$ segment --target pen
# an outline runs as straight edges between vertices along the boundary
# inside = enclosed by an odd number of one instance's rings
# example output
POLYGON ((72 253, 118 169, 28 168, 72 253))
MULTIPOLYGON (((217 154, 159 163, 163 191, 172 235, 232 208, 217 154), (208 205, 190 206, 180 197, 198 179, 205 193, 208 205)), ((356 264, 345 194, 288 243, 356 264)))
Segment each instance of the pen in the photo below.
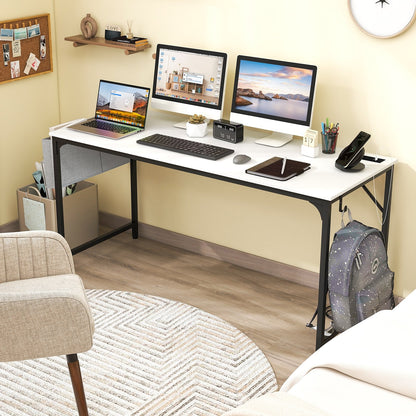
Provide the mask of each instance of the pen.
POLYGON ((286 158, 284 158, 283 161, 281 170, 281 174, 282 176, 285 170, 286 164, 286 158))
POLYGON ((327 139, 326 130, 326 126, 325 122, 323 122, 321 123, 322 133, 322 137, 324 144, 326 150, 328 148, 327 139))

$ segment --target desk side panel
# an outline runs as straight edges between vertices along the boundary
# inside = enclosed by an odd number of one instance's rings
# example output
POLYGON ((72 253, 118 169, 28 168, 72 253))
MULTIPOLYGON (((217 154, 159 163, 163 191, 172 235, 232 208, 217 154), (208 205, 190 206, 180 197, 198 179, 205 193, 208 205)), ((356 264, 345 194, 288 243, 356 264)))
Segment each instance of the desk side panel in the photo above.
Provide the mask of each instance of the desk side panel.
MULTIPOLYGON (((95 150, 80 147, 71 145, 64 145, 61 149, 62 185, 66 186, 86 179, 129 162, 129 159, 118 156, 112 155, 95 150)), ((52 144, 50 138, 44 138, 42 143, 44 162, 44 169, 45 183, 47 188, 54 188, 54 172, 53 167, 52 144)))

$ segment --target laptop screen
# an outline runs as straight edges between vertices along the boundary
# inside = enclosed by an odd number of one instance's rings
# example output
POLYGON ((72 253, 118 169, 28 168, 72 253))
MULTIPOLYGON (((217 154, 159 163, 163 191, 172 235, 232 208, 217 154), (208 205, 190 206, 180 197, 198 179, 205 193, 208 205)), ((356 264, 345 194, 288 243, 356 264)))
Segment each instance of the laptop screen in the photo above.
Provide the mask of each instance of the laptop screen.
POLYGON ((98 119, 106 120, 125 124, 140 128, 144 128, 148 104, 149 94, 149 88, 142 87, 100 80, 95 116, 98 119))

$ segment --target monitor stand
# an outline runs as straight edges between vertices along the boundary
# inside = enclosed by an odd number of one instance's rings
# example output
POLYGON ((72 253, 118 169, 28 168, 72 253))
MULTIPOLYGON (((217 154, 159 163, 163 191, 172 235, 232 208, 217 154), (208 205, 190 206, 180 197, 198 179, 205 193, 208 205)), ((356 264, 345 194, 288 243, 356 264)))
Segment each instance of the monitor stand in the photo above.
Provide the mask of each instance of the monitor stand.
POLYGON ((174 124, 174 127, 184 129, 186 129, 187 120, 185 120, 174 124))
MULTIPOLYGON (((177 128, 184 129, 186 129, 186 125, 188 121, 188 119, 184 120, 174 124, 173 126, 177 128)), ((210 121, 209 119, 205 119, 208 125, 209 125, 210 121)))
POLYGON ((289 134, 275 132, 268 136, 255 140, 255 143, 272 147, 280 147, 288 143, 293 139, 293 135, 289 134))

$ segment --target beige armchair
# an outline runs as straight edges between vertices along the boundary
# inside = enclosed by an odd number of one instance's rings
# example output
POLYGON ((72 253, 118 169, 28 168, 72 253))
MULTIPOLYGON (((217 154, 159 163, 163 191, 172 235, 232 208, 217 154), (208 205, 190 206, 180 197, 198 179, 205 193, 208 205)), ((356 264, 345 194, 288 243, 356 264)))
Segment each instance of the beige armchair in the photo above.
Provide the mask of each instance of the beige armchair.
POLYGON ((84 416, 88 414, 81 374, 77 354, 88 350, 92 347, 94 327, 92 316, 86 297, 82 281, 74 272, 74 265, 70 249, 64 238, 55 232, 47 231, 26 231, 22 232, 0 234, 0 362, 16 361, 61 355, 66 355, 79 415, 84 416))

